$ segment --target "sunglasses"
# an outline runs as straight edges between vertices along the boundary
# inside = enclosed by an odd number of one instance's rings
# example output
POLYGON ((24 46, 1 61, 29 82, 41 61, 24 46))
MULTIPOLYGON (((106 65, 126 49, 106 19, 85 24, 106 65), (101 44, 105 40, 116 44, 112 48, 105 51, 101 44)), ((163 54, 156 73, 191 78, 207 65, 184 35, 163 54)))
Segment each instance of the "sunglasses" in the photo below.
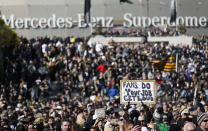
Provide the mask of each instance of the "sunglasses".
POLYGON ((189 113, 184 113, 184 115, 189 116, 189 113))
POLYGON ((143 123, 147 121, 144 120, 138 120, 138 122, 142 123, 143 121, 143 123))
POLYGON ((208 122, 208 118, 207 120, 203 120, 203 122, 208 122))

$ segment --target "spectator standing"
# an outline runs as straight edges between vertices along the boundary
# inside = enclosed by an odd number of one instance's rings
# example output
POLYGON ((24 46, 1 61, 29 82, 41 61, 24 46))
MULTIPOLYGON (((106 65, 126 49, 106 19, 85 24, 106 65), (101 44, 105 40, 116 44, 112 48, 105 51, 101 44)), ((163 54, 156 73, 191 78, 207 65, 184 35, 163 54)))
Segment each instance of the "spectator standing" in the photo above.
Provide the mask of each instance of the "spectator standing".
POLYGON ((197 118, 197 122, 198 126, 196 131, 207 131, 208 129, 208 114, 204 113, 199 113, 198 117, 197 118))
POLYGON ((195 123, 189 122, 185 124, 184 127, 184 131, 195 131, 196 129, 196 125, 194 124, 195 123))

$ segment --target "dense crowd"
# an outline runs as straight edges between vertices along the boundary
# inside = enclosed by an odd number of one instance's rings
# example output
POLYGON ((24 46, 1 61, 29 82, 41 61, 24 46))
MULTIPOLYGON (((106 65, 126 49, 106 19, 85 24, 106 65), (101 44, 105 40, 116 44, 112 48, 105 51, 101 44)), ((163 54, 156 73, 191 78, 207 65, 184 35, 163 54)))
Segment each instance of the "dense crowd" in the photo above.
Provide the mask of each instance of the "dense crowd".
MULTIPOLYGON (((115 27, 101 30, 100 33, 101 34, 104 36, 109 37, 139 37, 156 36, 175 36, 179 35, 179 31, 177 31, 174 29, 167 28, 166 26, 155 27, 151 26, 153 27, 144 28, 138 27, 140 28, 129 28, 131 27, 127 28, 123 28, 117 27, 117 28, 115 27)), ((94 30, 93 33, 93 35, 97 35, 95 34, 99 32, 95 32, 98 30, 94 30)))
POLYGON ((1 117, 0 131, 6 131, 10 130, 15 131, 42 131, 66 130, 77 131, 87 130, 94 131, 133 131, 142 130, 175 131, 184 129, 186 131, 207 131, 208 129, 208 37, 203 36, 194 40, 192 46, 184 46, 182 45, 172 46, 165 43, 137 43, 133 44, 127 43, 116 43, 112 46, 105 46, 99 43, 95 44, 91 47, 85 43, 87 39, 71 37, 65 39, 53 37, 35 38, 29 40, 22 38, 18 46, 10 53, 9 57, 4 58, 5 80, 1 82, 0 95, 0 113, 1 117), (157 84, 156 89, 157 100, 155 105, 149 105, 145 104, 135 105, 128 104, 124 105, 120 104, 119 92, 120 84, 120 80, 155 80, 157 84), (155 58, 162 58, 168 54, 175 54, 178 53, 178 72, 155 72, 152 62, 155 58), (95 112, 102 107, 105 113, 98 116, 95 112), (50 92, 56 93, 52 99, 50 92), (194 95, 196 87, 198 89, 195 98, 194 95))

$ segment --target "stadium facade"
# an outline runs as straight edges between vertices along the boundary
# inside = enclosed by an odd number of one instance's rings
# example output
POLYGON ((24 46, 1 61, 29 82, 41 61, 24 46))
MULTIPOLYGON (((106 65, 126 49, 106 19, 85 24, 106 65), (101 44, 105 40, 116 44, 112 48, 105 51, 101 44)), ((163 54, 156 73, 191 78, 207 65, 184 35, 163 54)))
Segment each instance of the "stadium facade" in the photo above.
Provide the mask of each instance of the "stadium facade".
POLYGON ((156 26, 166 25, 173 28, 178 25, 182 23, 187 28, 188 34, 194 35, 197 34, 208 34, 207 28, 208 24, 207 8, 208 2, 207 0, 177 0, 177 18, 175 23, 170 23, 170 4, 171 0, 129 0, 124 3, 120 3, 120 0, 91 0, 91 23, 87 24, 84 21, 84 0, 16 0, 0 0, 0 4, 1 16, 4 20, 6 24, 10 25, 10 27, 15 29, 18 33, 18 34, 29 38, 39 36, 60 36, 65 37, 70 35, 77 36, 84 36, 89 35, 91 31, 91 27, 95 29, 96 23, 100 23, 104 28, 115 27, 122 27, 126 28, 131 27, 143 27, 156 26))

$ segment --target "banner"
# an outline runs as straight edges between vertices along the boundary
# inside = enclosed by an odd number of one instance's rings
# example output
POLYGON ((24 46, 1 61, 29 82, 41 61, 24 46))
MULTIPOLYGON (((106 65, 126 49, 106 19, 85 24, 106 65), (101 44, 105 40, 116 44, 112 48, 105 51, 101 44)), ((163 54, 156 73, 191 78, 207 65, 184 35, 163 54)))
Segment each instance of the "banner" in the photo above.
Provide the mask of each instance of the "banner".
POLYGON ((156 72, 163 71, 176 71, 176 60, 174 56, 167 56, 169 57, 163 58, 160 60, 161 59, 154 60, 152 61, 153 65, 156 69, 156 72))
POLYGON ((170 20, 171 24, 172 22, 176 22, 177 14, 177 9, 176 0, 171 0, 170 11, 170 20))
POLYGON ((96 27, 97 23, 99 23, 100 21, 101 27, 106 27, 108 28, 118 26, 125 27, 148 27, 152 25, 154 27, 159 27, 164 26, 173 27, 181 25, 183 25, 186 27, 201 27, 206 28, 208 24, 208 19, 204 16, 197 17, 195 16, 178 16, 176 19, 176 23, 174 24, 170 22, 170 17, 164 16, 155 16, 151 17, 143 16, 135 16, 131 13, 127 13, 123 14, 122 20, 118 20, 116 19, 112 16, 90 16, 91 8, 88 9, 88 6, 92 7, 90 5, 86 5, 86 9, 83 11, 86 13, 79 13, 75 15, 76 17, 66 16, 66 17, 55 15, 57 14, 51 14, 51 15, 36 17, 38 16, 24 17, 19 17, 14 14, 7 15, 3 14, 0 15, 0 19, 1 18, 4 20, 5 24, 9 26, 14 29, 49 29, 47 28, 54 29, 67 29, 75 27, 84 28, 88 27, 88 26, 92 27, 96 27))
POLYGON ((121 80, 120 83, 120 103, 123 104, 128 104, 126 103, 130 102, 130 104, 140 104, 142 102, 146 104, 155 104, 156 99, 155 92, 155 81, 153 80, 121 80))
POLYGON ((91 7, 91 0, 85 0, 84 9, 84 17, 85 23, 90 23, 91 21, 91 17, 90 19, 91 16, 90 15, 91 11, 90 13, 91 7), (87 16, 87 14, 88 14, 88 15, 87 16), (88 21, 87 22, 87 20, 88 20, 88 21))

